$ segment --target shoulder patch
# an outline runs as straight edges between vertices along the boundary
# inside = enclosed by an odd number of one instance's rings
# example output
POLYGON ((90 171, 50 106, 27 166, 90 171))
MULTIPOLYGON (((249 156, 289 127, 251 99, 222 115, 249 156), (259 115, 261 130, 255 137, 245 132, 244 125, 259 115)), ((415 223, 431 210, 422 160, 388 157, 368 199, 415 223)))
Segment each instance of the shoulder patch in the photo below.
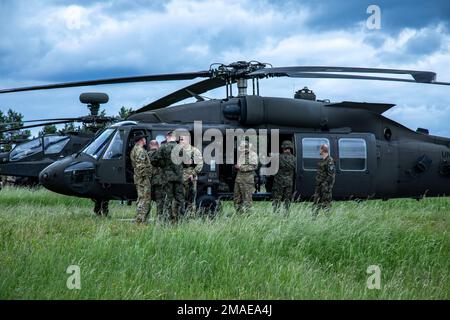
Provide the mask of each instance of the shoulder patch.
POLYGON ((330 162, 328 165, 328 170, 330 173, 334 173, 335 169, 335 166, 333 162, 330 162))

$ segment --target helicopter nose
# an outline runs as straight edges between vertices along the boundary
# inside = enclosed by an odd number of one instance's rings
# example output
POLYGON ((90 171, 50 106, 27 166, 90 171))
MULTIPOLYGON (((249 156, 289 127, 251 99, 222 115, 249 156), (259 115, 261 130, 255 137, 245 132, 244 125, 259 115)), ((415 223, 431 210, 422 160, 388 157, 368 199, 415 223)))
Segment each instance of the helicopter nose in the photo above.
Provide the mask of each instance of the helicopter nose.
POLYGON ((39 182, 46 188, 51 191, 64 194, 68 194, 70 191, 64 180, 64 169, 67 165, 67 163, 71 162, 71 159, 63 159, 53 163, 41 171, 39 175, 39 182))

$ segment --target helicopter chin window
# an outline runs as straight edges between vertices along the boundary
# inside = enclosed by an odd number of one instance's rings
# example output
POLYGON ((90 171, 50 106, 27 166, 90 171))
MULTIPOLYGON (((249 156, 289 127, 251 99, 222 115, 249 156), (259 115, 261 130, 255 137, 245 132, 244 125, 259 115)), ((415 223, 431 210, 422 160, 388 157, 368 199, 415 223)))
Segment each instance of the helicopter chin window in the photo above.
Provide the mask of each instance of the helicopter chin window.
POLYGON ((17 161, 29 156, 33 155, 42 151, 42 145, 41 138, 37 138, 28 142, 18 145, 11 151, 10 156, 10 161, 17 161))
POLYGON ((108 142, 110 137, 116 129, 109 128, 104 131, 86 147, 83 151, 83 153, 87 154, 97 159, 101 154, 104 150, 108 142))

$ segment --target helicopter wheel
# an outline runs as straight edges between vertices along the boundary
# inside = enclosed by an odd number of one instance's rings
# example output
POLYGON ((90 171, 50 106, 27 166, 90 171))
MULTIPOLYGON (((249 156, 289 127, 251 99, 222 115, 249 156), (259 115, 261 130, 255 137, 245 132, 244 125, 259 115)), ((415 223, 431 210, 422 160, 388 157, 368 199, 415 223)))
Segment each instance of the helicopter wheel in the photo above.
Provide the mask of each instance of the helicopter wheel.
POLYGON ((219 200, 215 197, 210 195, 203 195, 198 198, 196 202, 197 202, 197 207, 202 216, 209 217, 213 218, 220 209, 220 204, 219 200))

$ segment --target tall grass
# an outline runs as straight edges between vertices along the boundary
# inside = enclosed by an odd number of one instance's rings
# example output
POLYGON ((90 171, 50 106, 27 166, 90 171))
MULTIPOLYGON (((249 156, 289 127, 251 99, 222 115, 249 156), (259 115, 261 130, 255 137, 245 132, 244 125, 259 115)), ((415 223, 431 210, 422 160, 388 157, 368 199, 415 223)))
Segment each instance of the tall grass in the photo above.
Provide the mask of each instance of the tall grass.
POLYGON ((450 290, 450 198, 401 200, 334 203, 331 213, 311 219, 310 203, 294 204, 288 217, 273 212, 270 203, 255 203, 253 213, 243 216, 235 214, 231 203, 224 203, 222 212, 214 220, 192 219, 176 226, 157 224, 153 218, 148 226, 139 226, 120 219, 133 217, 135 208, 115 202, 110 205, 111 218, 99 218, 92 214, 92 201, 58 195, 43 190, 5 189, 0 192, 0 298, 7 299, 273 299, 448 299, 450 290), (81 270, 81 290, 69 290, 65 284, 69 275, 65 272, 69 265, 79 265, 81 270), (366 272, 368 265, 378 265, 381 269, 381 290, 369 290, 365 284, 369 276, 366 272))

